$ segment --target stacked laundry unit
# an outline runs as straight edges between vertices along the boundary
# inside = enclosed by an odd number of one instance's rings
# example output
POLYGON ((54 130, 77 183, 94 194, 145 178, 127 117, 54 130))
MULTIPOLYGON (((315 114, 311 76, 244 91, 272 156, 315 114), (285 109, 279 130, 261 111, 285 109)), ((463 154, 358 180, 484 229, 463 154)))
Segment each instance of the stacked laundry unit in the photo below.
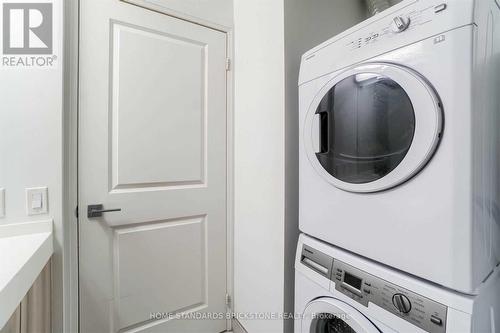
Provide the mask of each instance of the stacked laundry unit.
POLYGON ((500 6, 496 0, 406 0, 316 47, 303 56, 299 81, 300 109, 300 229, 304 233, 297 248, 296 311, 304 316, 296 321, 296 332, 492 332, 500 328, 500 134, 500 6))

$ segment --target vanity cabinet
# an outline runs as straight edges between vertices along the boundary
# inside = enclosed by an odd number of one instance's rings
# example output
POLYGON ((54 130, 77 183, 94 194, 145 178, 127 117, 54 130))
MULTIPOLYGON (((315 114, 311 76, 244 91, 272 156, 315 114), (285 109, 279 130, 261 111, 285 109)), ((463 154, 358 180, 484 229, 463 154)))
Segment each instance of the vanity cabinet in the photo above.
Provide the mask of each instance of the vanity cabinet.
POLYGON ((51 333, 51 262, 49 261, 35 281, 26 295, 5 326, 0 331, 0 333, 51 333))

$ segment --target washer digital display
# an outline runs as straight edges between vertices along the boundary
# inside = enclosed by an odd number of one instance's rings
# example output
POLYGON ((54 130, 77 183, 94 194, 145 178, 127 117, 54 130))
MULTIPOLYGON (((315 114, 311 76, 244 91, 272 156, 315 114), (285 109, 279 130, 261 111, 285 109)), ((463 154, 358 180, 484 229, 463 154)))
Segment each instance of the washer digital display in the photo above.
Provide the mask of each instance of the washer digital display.
POLYGON ((359 278, 347 272, 344 273, 344 278, 343 282, 352 287, 358 290, 361 290, 362 283, 362 279, 359 278))

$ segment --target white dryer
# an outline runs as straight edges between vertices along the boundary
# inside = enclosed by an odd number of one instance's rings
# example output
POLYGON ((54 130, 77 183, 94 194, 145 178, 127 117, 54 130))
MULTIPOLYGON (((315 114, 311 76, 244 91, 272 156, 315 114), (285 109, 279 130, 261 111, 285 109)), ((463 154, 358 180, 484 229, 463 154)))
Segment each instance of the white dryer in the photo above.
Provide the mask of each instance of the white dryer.
POLYGON ((300 106, 300 231, 359 254, 455 290, 472 294, 500 260, 500 8, 496 0, 406 0, 316 47, 303 56, 299 84, 300 106))
POLYGON ((475 333, 497 333, 500 326, 500 266, 479 288, 479 295, 471 296, 453 292, 378 264, 306 236, 302 235, 299 241, 295 266, 295 333, 475 333))

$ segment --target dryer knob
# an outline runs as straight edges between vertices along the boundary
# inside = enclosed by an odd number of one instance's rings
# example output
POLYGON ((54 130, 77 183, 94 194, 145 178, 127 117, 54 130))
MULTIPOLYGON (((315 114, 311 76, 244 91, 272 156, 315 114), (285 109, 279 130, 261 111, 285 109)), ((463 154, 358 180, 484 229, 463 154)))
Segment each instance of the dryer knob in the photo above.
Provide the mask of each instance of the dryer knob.
POLYGON ((398 16, 394 18, 392 24, 392 29, 395 33, 399 33, 404 31, 409 27, 411 19, 408 17, 398 16))
POLYGON ((412 307, 411 303, 407 296, 406 296, 402 294, 394 294, 393 297, 392 301, 394 306, 398 309, 398 311, 405 314, 410 312, 412 307))

